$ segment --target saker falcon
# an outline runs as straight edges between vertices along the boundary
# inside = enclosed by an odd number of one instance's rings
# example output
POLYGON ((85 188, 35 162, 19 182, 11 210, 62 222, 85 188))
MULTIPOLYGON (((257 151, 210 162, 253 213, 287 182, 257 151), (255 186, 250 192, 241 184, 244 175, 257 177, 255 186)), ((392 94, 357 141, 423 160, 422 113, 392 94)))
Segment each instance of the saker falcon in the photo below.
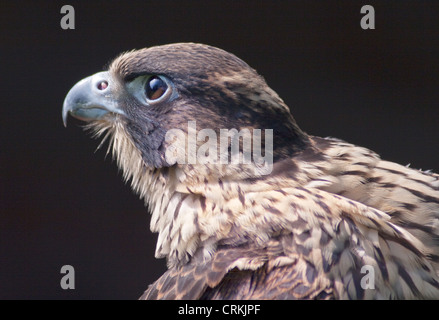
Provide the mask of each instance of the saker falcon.
MULTIPOLYGON (((107 71, 97 73, 78 82, 65 97, 62 114, 65 124, 69 114, 86 122, 96 135, 109 140, 109 147, 123 173, 124 180, 130 181, 133 190, 143 199, 152 215, 150 226, 158 235, 155 257, 167 259, 168 270, 144 292, 143 299, 439 299, 439 175, 414 169, 384 160, 370 150, 333 138, 324 138, 308 135, 299 128, 285 103, 250 66, 232 54, 207 45, 191 43, 181 43, 154 47, 123 53, 112 62, 107 71), (170 155, 180 151, 189 152, 190 122, 196 123, 196 132, 206 129, 220 137, 221 130, 272 130, 272 167, 269 173, 261 171, 256 161, 226 163, 215 161, 188 163, 170 155), (166 134, 176 129, 183 134, 171 141, 166 134)), ((219 157, 230 151, 231 139, 226 139, 226 148, 219 148, 219 157)), ((197 149, 207 140, 198 138, 193 141, 197 149)))

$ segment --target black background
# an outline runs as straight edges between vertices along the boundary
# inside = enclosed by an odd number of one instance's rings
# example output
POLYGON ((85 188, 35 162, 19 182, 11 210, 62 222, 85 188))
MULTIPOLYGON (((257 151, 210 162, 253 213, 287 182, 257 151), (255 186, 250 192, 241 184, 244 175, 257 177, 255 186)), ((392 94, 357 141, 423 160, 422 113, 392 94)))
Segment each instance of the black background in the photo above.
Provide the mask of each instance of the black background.
POLYGON ((337 137, 373 149, 389 160, 439 172, 439 101, 439 1, 132 1, 108 1, 2 1, 0 5, 0 144, 0 299, 135 299, 166 270, 165 261, 154 259, 156 235, 149 232, 149 213, 123 180, 110 156, 105 159, 105 149, 95 152, 98 142, 83 133, 78 122, 70 121, 67 129, 63 127, 61 117, 62 102, 69 89, 80 79, 102 70, 120 52, 154 45, 186 41, 207 43, 234 53, 259 71, 286 102, 302 129, 313 135, 337 137), (376 13, 376 30, 362 30, 360 8, 366 4, 374 5, 376 13), (62 290, 60 268, 67 264, 74 266, 76 273, 76 290, 62 290), (75 8, 76 30, 61 30, 61 6, 71 4, 75 8))

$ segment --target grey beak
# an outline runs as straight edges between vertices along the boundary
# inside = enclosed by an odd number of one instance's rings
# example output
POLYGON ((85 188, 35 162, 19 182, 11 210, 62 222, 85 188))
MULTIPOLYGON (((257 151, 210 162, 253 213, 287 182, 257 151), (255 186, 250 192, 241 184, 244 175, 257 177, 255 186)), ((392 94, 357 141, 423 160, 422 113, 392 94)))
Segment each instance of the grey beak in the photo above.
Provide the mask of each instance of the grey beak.
POLYGON ((91 121, 100 119, 108 113, 124 114, 123 110, 118 107, 117 94, 115 94, 115 86, 108 72, 100 72, 80 81, 71 88, 64 101, 63 106, 62 115, 64 126, 67 126, 67 118, 69 114, 78 119, 85 121, 91 121))

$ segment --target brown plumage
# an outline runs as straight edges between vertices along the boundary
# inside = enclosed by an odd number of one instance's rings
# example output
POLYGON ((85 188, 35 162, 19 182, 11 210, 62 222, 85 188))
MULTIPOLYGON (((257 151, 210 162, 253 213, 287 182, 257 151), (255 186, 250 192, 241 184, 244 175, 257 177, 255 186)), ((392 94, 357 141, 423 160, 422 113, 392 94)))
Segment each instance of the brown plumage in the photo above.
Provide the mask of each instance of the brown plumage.
MULTIPOLYGON (((308 135, 298 127, 287 106, 256 72, 240 59, 222 50, 201 44, 185 43, 161 46, 125 53, 115 59, 108 70, 81 81, 70 91, 64 103, 63 114, 64 122, 69 114, 89 122, 88 126, 99 136, 110 139, 110 147, 126 180, 130 180, 134 191, 144 199, 151 214, 151 231, 159 233, 155 257, 167 257, 169 270, 146 290, 142 299, 388 299, 439 298, 439 176, 382 160, 372 151, 332 138, 321 138, 308 135), (196 120, 196 130, 208 129, 220 136, 221 129, 273 130, 273 167, 269 173, 262 171, 259 163, 188 163, 172 157, 167 152, 178 144, 187 153, 186 144, 191 133, 187 123, 196 120), (184 134, 173 141, 167 139, 167 133, 177 129, 184 134)), ((217 141, 195 140, 198 148, 206 143, 220 154, 231 150, 218 148, 217 141)))

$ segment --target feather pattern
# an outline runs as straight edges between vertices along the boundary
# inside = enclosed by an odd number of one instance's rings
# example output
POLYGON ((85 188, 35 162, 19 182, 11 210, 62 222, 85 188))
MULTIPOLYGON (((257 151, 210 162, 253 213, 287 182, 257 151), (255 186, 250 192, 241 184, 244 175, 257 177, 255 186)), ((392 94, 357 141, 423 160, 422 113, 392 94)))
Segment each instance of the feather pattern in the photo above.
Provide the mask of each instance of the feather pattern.
POLYGON ((130 181, 132 188, 145 202, 151 214, 151 231, 159 233, 155 257, 168 259, 168 271, 146 290, 141 299, 433 299, 439 298, 439 175, 414 169, 384 160, 370 150, 333 138, 321 138, 308 135, 299 129, 285 104, 257 73, 241 60, 222 50, 199 44, 177 44, 128 52, 118 57, 109 68, 120 89, 131 79, 144 74, 161 74, 172 80, 178 97, 159 106, 139 106, 123 94, 124 115, 111 113, 88 125, 96 134, 110 140, 109 148, 116 159, 125 180, 130 181), (188 164, 168 163, 164 154, 167 146, 162 133, 196 119, 202 128, 275 128, 274 163, 272 172, 267 175, 259 174, 257 164, 188 164), (373 273, 373 284, 365 284, 366 269, 373 273))

